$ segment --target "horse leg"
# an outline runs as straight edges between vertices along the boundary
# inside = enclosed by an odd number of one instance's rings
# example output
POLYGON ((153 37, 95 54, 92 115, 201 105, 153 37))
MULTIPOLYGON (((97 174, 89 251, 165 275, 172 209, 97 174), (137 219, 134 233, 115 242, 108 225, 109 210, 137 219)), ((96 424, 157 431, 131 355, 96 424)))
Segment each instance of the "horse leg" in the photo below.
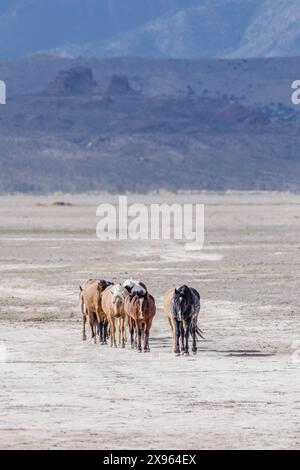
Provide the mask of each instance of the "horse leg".
POLYGON ((118 325, 118 345, 120 348, 123 347, 123 342, 122 325, 123 321, 122 317, 118 317, 117 321, 118 325))
POLYGON ((116 319, 113 317, 111 320, 110 326, 111 328, 111 343, 112 347, 117 347, 116 336, 116 319))
POLYGON ((101 344, 101 323, 98 319, 97 317, 96 319, 96 336, 99 336, 99 344, 101 344))
POLYGON ((96 308, 96 325, 97 323, 96 329, 99 336, 100 345, 101 344, 103 344, 102 326, 102 321, 103 317, 101 309, 100 309, 98 305, 96 308))
POLYGON ((179 356, 180 354, 180 348, 179 343, 181 331, 180 328, 180 322, 176 319, 174 319, 175 327, 175 351, 174 349, 175 354, 179 356))
POLYGON ((194 322, 193 321, 192 330, 193 345, 192 348, 193 354, 196 355, 197 353, 197 339, 196 334, 197 322, 198 321, 194 322))
POLYGON ((83 314, 83 318, 82 316, 83 322, 82 338, 83 341, 86 341, 87 338, 86 333, 86 326, 87 318, 86 314, 83 314))
POLYGON ((152 324, 152 319, 150 319, 146 322, 145 331, 145 340, 144 351, 146 352, 150 352, 149 341, 150 332, 152 324))
POLYGON ((119 316, 117 320, 117 325, 118 341, 118 347, 121 347, 121 319, 119 316))
POLYGON ((94 335, 93 324, 92 320, 89 320, 89 322, 91 330, 92 339, 93 341, 94 335))
POLYGON ((184 340, 185 344, 184 355, 188 356, 189 354, 189 339, 191 324, 191 320, 189 320, 184 322, 184 340))
POLYGON ((181 320, 180 325, 180 331, 181 347, 181 352, 184 353, 185 351, 185 337, 184 332, 185 334, 183 323, 181 320))
POLYGON ((113 319, 109 318, 109 322, 110 334, 110 342, 112 348, 114 346, 113 339, 113 331, 112 320, 113 319))
POLYGON ((101 320, 99 326, 99 331, 100 343, 103 344, 104 344, 104 343, 103 330, 104 332, 103 327, 104 327, 103 320, 101 320))
POLYGON ((125 346, 125 318, 121 318, 119 319, 120 335, 120 345, 124 350, 125 346))
POLYGON ((109 325, 109 323, 107 319, 105 319, 104 322, 104 344, 107 344, 107 342, 110 336, 109 325))
POLYGON ((142 331, 141 324, 139 323, 138 322, 136 326, 137 328, 138 340, 137 349, 138 347, 138 352, 142 352, 142 331))
POLYGON ((149 321, 147 321, 145 325, 144 338, 144 352, 150 352, 149 345, 149 321))
POLYGON ((119 317, 118 324, 119 322, 119 347, 124 348, 125 348, 125 320, 123 317, 119 317))
POLYGON ((127 337, 126 322, 126 318, 124 318, 124 341, 126 345, 127 342, 127 337))
POLYGON ((97 323, 97 318, 95 315, 93 318, 93 331, 94 343, 97 344, 97 327, 98 321, 97 323))
POLYGON ((134 320, 134 348, 136 348, 137 350, 138 346, 138 339, 137 324, 134 320))
POLYGON ((98 343, 97 342, 96 329, 96 323, 94 314, 91 314, 93 315, 89 317, 89 321, 91 329, 92 336, 92 340, 94 340, 94 344, 98 343))
POLYGON ((134 341, 134 323, 133 319, 129 318, 131 319, 128 318, 129 331, 130 333, 131 348, 134 349, 135 346, 134 341))
POLYGON ((100 344, 102 344, 103 339, 102 338, 102 319, 99 323, 99 332, 98 330, 100 344))
POLYGON ((175 330, 174 325, 171 318, 169 316, 168 318, 169 324, 171 328, 172 332, 173 342, 174 348, 175 346, 176 338, 175 334, 175 330))

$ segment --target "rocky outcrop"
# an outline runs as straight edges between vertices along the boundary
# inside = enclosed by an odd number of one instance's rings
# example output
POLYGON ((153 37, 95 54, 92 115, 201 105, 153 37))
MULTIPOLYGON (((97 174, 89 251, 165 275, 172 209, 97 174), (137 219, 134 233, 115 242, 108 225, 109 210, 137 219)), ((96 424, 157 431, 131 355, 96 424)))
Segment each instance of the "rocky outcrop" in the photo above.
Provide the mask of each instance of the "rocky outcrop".
POLYGON ((89 67, 79 66, 69 70, 60 72, 54 81, 50 83, 49 87, 46 89, 47 94, 56 95, 74 95, 91 94, 95 92, 97 88, 97 83, 94 79, 92 71, 89 67))
POLYGON ((111 96, 132 95, 137 95, 137 92, 131 88, 128 77, 125 75, 113 75, 111 79, 110 83, 106 91, 106 95, 111 96))

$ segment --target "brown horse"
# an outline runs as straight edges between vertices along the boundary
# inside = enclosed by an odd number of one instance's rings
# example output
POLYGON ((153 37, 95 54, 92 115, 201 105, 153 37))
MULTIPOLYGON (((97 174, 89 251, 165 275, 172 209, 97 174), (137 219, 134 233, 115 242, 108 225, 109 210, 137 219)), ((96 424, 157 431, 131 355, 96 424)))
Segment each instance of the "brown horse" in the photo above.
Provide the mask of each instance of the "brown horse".
POLYGON ((119 346, 125 349, 125 330, 126 314, 124 305, 126 296, 129 295, 126 289, 119 284, 110 286, 102 293, 102 308, 108 320, 110 328, 111 347, 117 347, 116 336, 116 322, 118 322, 119 338, 119 346))
POLYGON ((128 295, 125 299, 125 310, 128 318, 128 322, 130 331, 131 343, 132 349, 136 346, 139 352, 142 352, 142 336, 144 340, 144 352, 150 352, 149 343, 149 337, 153 319, 156 313, 156 307, 154 297, 147 292, 142 296, 137 294, 133 296, 128 295), (134 337, 136 333, 136 339, 134 337))
POLYGON ((90 280, 85 281, 81 287, 80 285, 80 294, 81 306, 83 318, 83 340, 86 340, 86 332, 85 330, 87 318, 88 317, 94 342, 96 345, 97 339, 97 325, 100 329, 100 341, 105 344, 106 340, 106 334, 104 331, 104 336, 101 330, 101 326, 105 325, 107 321, 106 316, 102 309, 101 301, 103 291, 112 283, 102 280, 88 279, 90 280))

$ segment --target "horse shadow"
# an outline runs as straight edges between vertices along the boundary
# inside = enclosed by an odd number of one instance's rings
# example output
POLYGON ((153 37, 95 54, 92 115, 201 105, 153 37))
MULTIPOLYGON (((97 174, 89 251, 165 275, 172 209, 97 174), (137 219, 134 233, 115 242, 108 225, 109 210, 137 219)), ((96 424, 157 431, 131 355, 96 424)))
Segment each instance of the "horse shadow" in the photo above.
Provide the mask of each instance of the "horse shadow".
MULTIPOLYGON (((258 357, 271 357, 276 355, 276 352, 269 352, 261 350, 255 349, 218 349, 212 346, 214 342, 211 340, 206 339, 202 340, 198 342, 198 353, 213 353, 222 355, 228 357, 248 357, 253 358, 258 357)), ((154 349, 173 349, 173 342, 171 336, 164 336, 162 337, 152 337, 151 342, 154 349)))

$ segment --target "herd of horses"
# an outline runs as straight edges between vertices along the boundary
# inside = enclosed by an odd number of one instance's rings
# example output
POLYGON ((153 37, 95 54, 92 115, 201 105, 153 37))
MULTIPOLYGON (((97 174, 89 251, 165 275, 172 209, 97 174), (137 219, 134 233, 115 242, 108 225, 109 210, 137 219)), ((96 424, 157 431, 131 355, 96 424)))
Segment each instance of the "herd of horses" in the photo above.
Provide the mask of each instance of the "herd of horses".
MULTIPOLYGON (((86 331, 86 324, 89 320, 93 340, 96 345, 98 336, 101 344, 106 344, 110 338, 111 347, 118 347, 125 348, 126 338, 126 326, 129 330, 131 348, 141 351, 150 352, 149 339, 151 328, 156 312, 156 305, 154 297, 149 293, 145 283, 131 279, 127 280, 122 284, 114 284, 108 281, 95 279, 89 279, 80 286, 80 299, 83 322, 83 340, 87 340, 86 331)), ((172 332, 175 355, 189 355, 189 338, 192 337, 192 353, 197 354, 197 337, 203 338, 202 333, 198 326, 198 318, 200 310, 200 294, 193 288, 183 285, 177 288, 170 289, 164 296, 164 309, 172 332)))

